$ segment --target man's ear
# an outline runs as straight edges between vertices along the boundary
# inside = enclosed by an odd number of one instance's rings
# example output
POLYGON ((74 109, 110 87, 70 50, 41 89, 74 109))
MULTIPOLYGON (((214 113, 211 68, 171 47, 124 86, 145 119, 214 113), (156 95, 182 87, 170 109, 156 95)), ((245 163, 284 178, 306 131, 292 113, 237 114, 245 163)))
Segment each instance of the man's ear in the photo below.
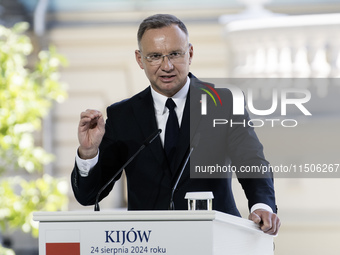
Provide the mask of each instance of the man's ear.
POLYGON ((194 52, 193 51, 193 46, 190 42, 189 45, 189 66, 191 64, 194 52))
POLYGON ((141 52, 139 50, 135 50, 135 57, 137 62, 141 69, 144 69, 144 65, 143 65, 141 52))

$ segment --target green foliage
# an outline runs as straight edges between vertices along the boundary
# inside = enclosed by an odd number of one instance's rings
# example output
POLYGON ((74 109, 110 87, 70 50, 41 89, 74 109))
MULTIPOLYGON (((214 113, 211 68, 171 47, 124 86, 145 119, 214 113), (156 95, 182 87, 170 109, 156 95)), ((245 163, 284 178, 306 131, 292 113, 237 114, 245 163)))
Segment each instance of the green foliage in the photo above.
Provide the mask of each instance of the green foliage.
MULTIPOLYGON (((60 66, 66 64, 66 60, 52 47, 46 51, 41 51, 34 67, 28 69, 28 57, 32 53, 33 47, 29 37, 24 34, 28 28, 28 23, 19 23, 11 29, 0 26, 0 174, 13 174, 15 169, 22 169, 29 173, 35 172, 30 182, 19 176, 0 178, 0 232, 5 233, 20 227, 24 232, 31 232, 33 236, 38 237, 37 223, 32 221, 32 211, 53 211, 66 209, 67 199, 67 185, 65 181, 58 180, 42 173, 43 165, 53 160, 53 155, 46 153, 43 148, 35 145, 33 132, 41 128, 41 120, 48 112, 54 101, 61 102, 66 96, 65 86, 59 82, 58 70, 60 66)), ((11 250, 3 248, 0 243, 0 254, 15 254, 11 250)))
POLYGON ((28 28, 27 23, 19 23, 10 29, 0 26, 0 149, 0 172, 10 168, 23 168, 30 172, 42 169, 42 165, 51 161, 53 157, 45 152, 42 148, 35 146, 32 132, 41 128, 41 118, 47 114, 53 100, 60 102, 66 97, 66 92, 62 85, 58 82, 59 76, 57 71, 61 64, 65 63, 65 59, 61 55, 57 54, 55 48, 50 48, 49 51, 41 51, 39 54, 39 60, 33 70, 26 69, 27 61, 27 57, 32 51, 32 45, 28 37, 22 33, 28 28))
POLYGON ((2 247, 0 243, 0 254, 3 255, 15 255, 15 252, 14 254, 13 250, 2 247))
POLYGON ((67 202, 66 191, 67 193, 67 185, 66 181, 57 180, 48 175, 44 175, 43 177, 35 180, 29 181, 24 180, 22 177, 7 178, 1 182, 0 191, 0 197, 2 198, 0 201, 0 221, 1 229, 15 228, 20 227, 23 232, 31 232, 33 236, 38 237, 38 224, 32 220, 32 212, 37 211, 50 211, 65 210, 67 202), (22 190, 17 195, 15 191, 18 190, 22 190))

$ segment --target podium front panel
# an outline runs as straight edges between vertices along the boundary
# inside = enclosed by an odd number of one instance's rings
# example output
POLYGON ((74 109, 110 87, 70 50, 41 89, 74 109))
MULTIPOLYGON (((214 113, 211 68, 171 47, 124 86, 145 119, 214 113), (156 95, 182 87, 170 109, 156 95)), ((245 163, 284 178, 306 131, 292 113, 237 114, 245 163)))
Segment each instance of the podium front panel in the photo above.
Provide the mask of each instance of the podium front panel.
POLYGON ((103 213, 99 212, 81 213, 39 213, 35 215, 35 220, 39 220, 39 255, 81 255, 104 254, 149 254, 188 255, 246 254, 273 254, 273 238, 259 231, 255 224, 247 220, 217 212, 162 212, 153 211, 149 212, 137 212, 103 213))

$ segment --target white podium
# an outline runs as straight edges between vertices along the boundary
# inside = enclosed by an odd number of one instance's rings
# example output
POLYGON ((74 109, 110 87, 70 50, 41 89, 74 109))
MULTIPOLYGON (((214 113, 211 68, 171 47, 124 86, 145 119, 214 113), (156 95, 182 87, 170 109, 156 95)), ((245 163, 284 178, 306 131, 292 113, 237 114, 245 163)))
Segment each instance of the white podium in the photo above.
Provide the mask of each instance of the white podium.
POLYGON ((235 254, 260 255, 273 254, 273 237, 262 232, 256 224, 251 221, 216 211, 104 211, 98 212, 85 211, 75 212, 34 212, 34 220, 39 222, 39 255, 80 255, 103 254, 156 254, 179 255, 231 255, 235 254))

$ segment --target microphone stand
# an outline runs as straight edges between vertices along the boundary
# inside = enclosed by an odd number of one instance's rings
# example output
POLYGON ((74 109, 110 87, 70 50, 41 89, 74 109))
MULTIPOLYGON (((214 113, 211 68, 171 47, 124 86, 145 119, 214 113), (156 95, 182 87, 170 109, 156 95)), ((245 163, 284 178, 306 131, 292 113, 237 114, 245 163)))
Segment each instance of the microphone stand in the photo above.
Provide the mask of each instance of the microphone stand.
POLYGON ((194 138, 193 140, 192 147, 191 147, 189 152, 181 169, 179 176, 178 176, 175 184, 172 189, 171 195, 170 202, 169 210, 175 210, 174 201, 173 202, 174 194, 180 179, 188 162, 193 151, 197 146, 199 142, 200 138, 200 133, 197 133, 194 138))
POLYGON ((128 159, 128 160, 119 170, 105 185, 101 188, 97 194, 94 207, 94 211, 100 211, 99 202, 99 198, 101 194, 115 179, 123 170, 126 166, 130 164, 133 159, 148 145, 153 142, 156 138, 161 132, 163 130, 159 129, 157 131, 153 133, 150 137, 148 137, 140 147, 136 153, 128 159))

